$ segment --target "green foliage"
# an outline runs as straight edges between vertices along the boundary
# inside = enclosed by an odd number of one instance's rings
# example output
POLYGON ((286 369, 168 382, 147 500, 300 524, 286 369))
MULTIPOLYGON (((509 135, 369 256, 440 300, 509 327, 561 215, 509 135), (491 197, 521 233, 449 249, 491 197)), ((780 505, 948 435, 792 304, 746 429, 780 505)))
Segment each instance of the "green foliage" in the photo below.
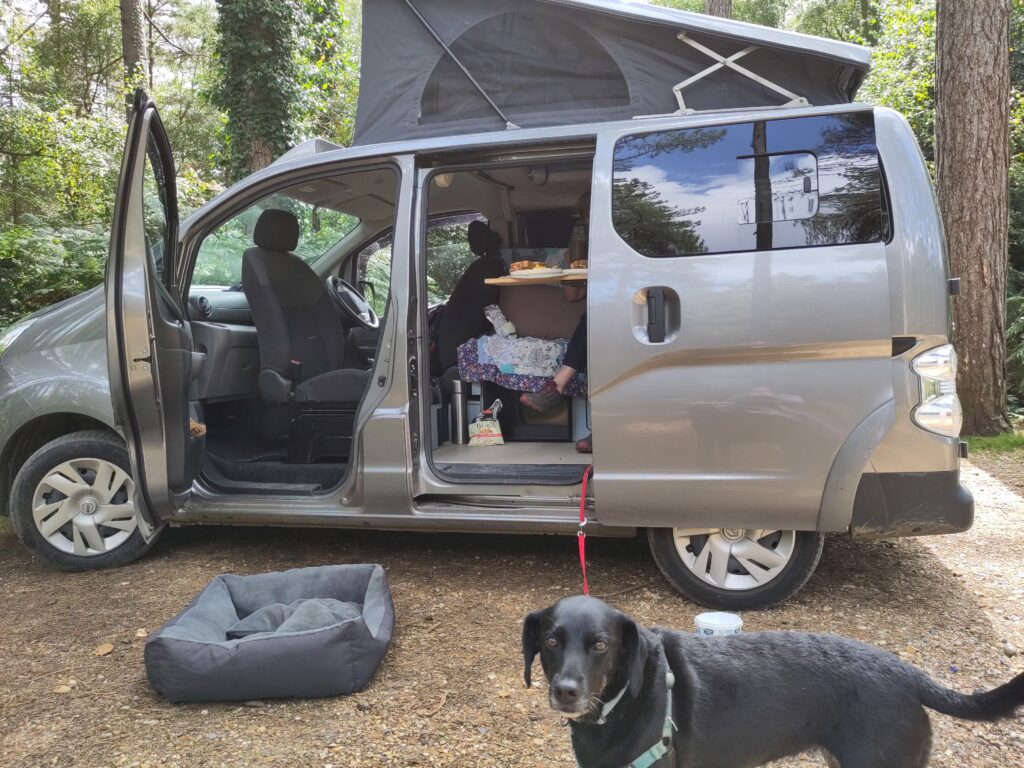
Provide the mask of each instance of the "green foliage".
MULTIPOLYGON (((0 3, 0 236, 4 257, 0 291, 0 327, 23 313, 100 281, 125 132, 123 71, 118 0, 19 0, 14 4, 0 3)), ((350 142, 358 90, 359 0, 222 0, 142 0, 149 81, 143 84, 158 103, 177 161, 179 202, 183 216, 205 202, 253 165, 268 162, 300 139, 321 135, 340 143, 350 142), (233 108, 232 120, 223 110, 233 108), (229 30, 225 41, 218 32, 229 30)), ((239 255, 252 241, 222 234, 225 266, 211 264, 206 277, 226 280, 236 273, 239 255)), ((333 236, 327 224, 310 239, 309 248, 317 249, 333 236)))
POLYGON ((86 119, 76 116, 73 106, 67 105, 57 110, 47 111, 31 102, 0 110, 0 156, 7 159, 0 166, 0 221, 17 223, 29 214, 51 221, 74 223, 91 223, 109 218, 113 201, 112 194, 119 168, 119 156, 124 140, 123 116, 116 122, 100 118, 86 119))
MULTIPOLYGON (((791 0, 733 0, 733 17, 739 20, 766 26, 781 27, 787 10, 791 4, 791 0)), ((705 0, 652 0, 651 4, 699 13, 703 13, 705 9, 705 0)))
POLYGON ((308 263, 314 262, 331 247, 356 228, 359 222, 357 218, 341 212, 318 208, 285 196, 272 196, 246 209, 222 224, 203 240, 197 255, 193 279, 195 285, 230 286, 240 283, 242 254, 253 245, 252 236, 256 222, 263 210, 273 208, 288 210, 296 216, 299 222, 300 238, 295 254, 308 263))
POLYGON ((470 249, 468 241, 468 220, 455 223, 441 223, 437 226, 431 226, 427 232, 427 262, 429 297, 428 304, 432 305, 446 301, 454 291, 455 287, 467 268, 477 258, 470 249))
POLYGON ((391 280, 392 248, 390 238, 369 256, 362 279, 370 285, 366 297, 378 316, 383 316, 386 309, 391 280))
POLYGON ((0 328, 8 325, 23 315, 72 296, 102 281, 107 252, 108 234, 104 227, 51 227, 32 216, 26 216, 23 225, 9 226, 0 231, 0 328))
POLYGON ((154 74, 146 88, 157 104, 174 153, 179 172, 179 201, 183 209, 191 210, 207 200, 223 188, 226 177, 222 161, 224 126, 223 114, 213 105, 212 96, 220 79, 215 58, 216 34, 216 7, 213 0, 198 2, 175 0, 143 0, 146 15, 154 17, 155 26, 147 24, 150 57, 149 68, 154 74))
POLYGON ((934 151, 935 73, 935 0, 882 0, 879 7, 879 21, 881 29, 872 55, 872 70, 859 95, 863 100, 891 107, 906 116, 927 159, 933 159, 934 151))
POLYGON ((1012 93, 1010 115, 1011 162, 1010 167, 1009 272, 1007 282, 1006 330, 1008 407, 1011 412, 1024 415, 1024 52, 1024 0, 1014 0, 1011 8, 1010 51, 1012 93))
POLYGON ((358 93, 361 3, 357 2, 314 0, 297 0, 300 14, 305 20, 300 26, 299 70, 301 74, 300 93, 296 116, 300 133, 305 137, 319 136, 343 145, 351 144, 358 93))
POLYGON ((298 45, 296 7, 290 2, 279 0, 217 0, 218 12, 217 28, 219 35, 216 50, 221 76, 213 95, 214 100, 227 116, 225 137, 229 178, 238 179, 265 166, 291 146, 295 136, 295 108, 298 98, 299 69, 296 62, 298 45))
POLYGON ((790 26, 797 31, 818 36, 870 45, 875 45, 880 28, 879 19, 879 3, 875 0, 820 0, 816 2, 797 3, 790 26))
MULTIPOLYGON (((22 315, 97 284, 103 278, 109 227, 125 135, 125 97, 118 0, 64 0, 60 3, 22 0, 15 4, 0 4, 0 328, 22 315)), ((179 162, 179 190, 185 210, 203 203, 222 186, 213 162, 218 152, 221 119, 202 94, 211 81, 214 7, 211 0, 144 0, 145 12, 156 20, 146 24, 154 82, 145 84, 156 97, 179 162)))
POLYGON ((971 453, 1013 453, 1024 449, 1024 435, 1012 432, 989 437, 979 436, 971 436, 969 443, 971 453))
POLYGON ((121 98, 124 74, 120 43, 120 21, 118 0, 79 0, 75 2, 51 3, 49 7, 49 25, 39 25, 33 30, 32 45, 25 50, 20 69, 21 82, 19 89, 26 97, 45 111, 56 111, 70 107, 76 116, 104 114, 113 101, 121 98))

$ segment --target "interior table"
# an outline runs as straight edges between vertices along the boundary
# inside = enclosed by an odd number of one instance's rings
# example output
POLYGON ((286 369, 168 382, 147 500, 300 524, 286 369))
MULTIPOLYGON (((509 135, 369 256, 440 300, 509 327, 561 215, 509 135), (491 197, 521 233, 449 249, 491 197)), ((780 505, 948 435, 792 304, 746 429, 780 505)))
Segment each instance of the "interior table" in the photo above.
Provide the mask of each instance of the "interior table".
POLYGON ((541 277, 521 277, 507 276, 495 278, 487 278, 484 282, 489 285, 504 286, 549 285, 585 285, 587 281, 587 274, 561 274, 541 277))

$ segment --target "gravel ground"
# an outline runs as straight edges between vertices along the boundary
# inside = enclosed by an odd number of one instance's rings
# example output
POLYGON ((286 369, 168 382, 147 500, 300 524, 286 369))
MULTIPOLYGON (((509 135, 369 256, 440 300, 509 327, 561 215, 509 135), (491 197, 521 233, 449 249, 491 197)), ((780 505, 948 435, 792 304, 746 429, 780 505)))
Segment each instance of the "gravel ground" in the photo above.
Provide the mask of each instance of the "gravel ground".
MULTIPOLYGON (((197 528, 169 531, 150 555, 125 569, 97 573, 60 574, 33 562, 4 523, 0 530, 0 761, 3 766, 566 766, 573 766, 567 730, 547 709, 543 690, 522 685, 518 640, 522 615, 579 589, 573 540, 555 537, 442 536, 308 530, 197 528), (387 658, 369 688, 356 696, 326 700, 214 705, 169 705, 148 688, 142 661, 143 637, 177 611, 218 572, 246 573, 340 562, 380 562, 388 569, 398 616, 397 631, 387 658)), ((890 649, 961 691, 994 687, 1024 670, 1024 656, 1007 657, 1002 641, 1024 650, 1024 500, 979 468, 965 466, 965 476, 979 503, 976 527, 966 535, 932 539, 856 543, 831 537, 816 575, 799 596, 781 609, 743 615, 747 630, 786 629, 840 633, 890 649)), ((698 608, 677 597, 661 581, 642 542, 590 541, 592 591, 645 622, 690 629, 698 608)), ((933 767, 1024 765, 1024 717, 989 726, 934 716, 933 767)), ((823 767, 824 761, 808 756, 775 764, 772 768, 823 767)))

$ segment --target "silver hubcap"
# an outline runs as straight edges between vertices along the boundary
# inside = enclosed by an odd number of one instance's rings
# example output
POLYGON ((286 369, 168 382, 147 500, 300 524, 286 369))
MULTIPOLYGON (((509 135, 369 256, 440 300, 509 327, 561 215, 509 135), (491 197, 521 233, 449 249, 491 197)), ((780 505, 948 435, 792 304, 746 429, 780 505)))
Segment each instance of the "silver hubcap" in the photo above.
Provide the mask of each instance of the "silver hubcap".
POLYGON ((796 531, 753 529, 673 529, 675 545, 681 560, 688 569, 703 581, 721 589, 742 591, 764 585, 776 578, 790 561, 795 548, 796 531))
POLYGON ((115 549, 126 541, 137 528, 133 499, 134 485, 128 474, 114 463, 100 459, 82 458, 62 463, 47 473, 37 486, 33 498, 33 518, 39 531, 49 544, 65 552, 80 556, 95 556, 115 549))

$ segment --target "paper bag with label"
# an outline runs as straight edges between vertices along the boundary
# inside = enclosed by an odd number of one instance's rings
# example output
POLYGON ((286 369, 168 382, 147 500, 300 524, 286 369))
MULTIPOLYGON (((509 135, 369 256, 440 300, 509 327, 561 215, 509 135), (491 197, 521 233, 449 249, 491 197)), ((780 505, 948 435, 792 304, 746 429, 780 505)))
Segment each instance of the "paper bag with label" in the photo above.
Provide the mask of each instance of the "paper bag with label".
POLYGON ((500 425, 497 418, 503 405, 499 399, 494 401, 491 407, 482 411, 476 419, 469 426, 469 446, 503 445, 504 441, 500 425))

